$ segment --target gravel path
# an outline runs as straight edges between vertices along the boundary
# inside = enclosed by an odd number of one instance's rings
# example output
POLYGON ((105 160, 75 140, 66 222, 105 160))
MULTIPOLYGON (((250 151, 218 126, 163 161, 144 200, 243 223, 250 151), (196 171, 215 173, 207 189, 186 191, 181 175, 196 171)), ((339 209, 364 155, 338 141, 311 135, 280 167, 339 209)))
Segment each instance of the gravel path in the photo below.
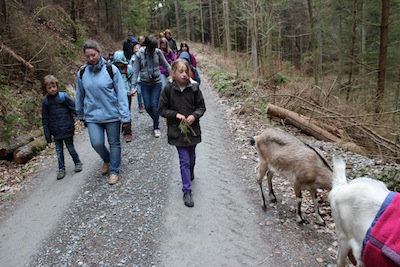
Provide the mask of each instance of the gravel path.
MULTIPOLYGON (((0 250, 1 266, 328 266, 335 262, 336 245, 333 224, 326 201, 326 192, 321 192, 322 208, 326 213, 327 227, 316 226, 310 199, 306 198, 303 205, 303 211, 310 224, 299 227, 295 222, 295 200, 291 183, 278 177, 274 181, 278 203, 269 206, 268 212, 263 212, 260 206, 258 187, 255 183, 256 152, 248 143, 247 137, 262 132, 263 126, 237 119, 228 104, 218 98, 203 75, 202 84, 207 110, 201 121, 203 132, 203 142, 198 146, 197 153, 196 177, 193 183, 194 208, 185 207, 182 200, 181 184, 176 149, 167 144, 165 122, 161 119, 162 137, 157 139, 152 136, 151 121, 147 114, 139 114, 135 103, 133 113, 134 137, 132 143, 123 143, 123 169, 118 183, 112 187, 107 184, 107 177, 100 174, 101 162, 90 146, 86 133, 77 136, 77 149, 84 164, 84 171, 76 175, 69 172, 63 180, 56 182, 54 164, 47 164, 43 172, 36 176, 27 195, 12 208, 1 207, 3 215, 0 221, 0 250)), ((344 154, 359 169, 375 163, 360 156, 346 153, 334 144, 322 142, 302 136, 304 140, 321 149, 328 157, 334 153, 344 154)), ((72 165, 67 155, 67 164, 72 165)), ((54 162, 55 158, 49 158, 50 163, 54 162)))

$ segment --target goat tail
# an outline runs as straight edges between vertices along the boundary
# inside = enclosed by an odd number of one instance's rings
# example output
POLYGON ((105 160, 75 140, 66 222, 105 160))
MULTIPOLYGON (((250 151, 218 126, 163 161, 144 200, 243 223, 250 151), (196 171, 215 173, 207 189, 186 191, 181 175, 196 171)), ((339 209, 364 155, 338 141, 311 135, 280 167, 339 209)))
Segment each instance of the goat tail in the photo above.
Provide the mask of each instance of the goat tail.
POLYGON ((339 187, 337 186, 345 185, 347 184, 346 173, 346 167, 345 162, 342 157, 338 156, 333 156, 333 160, 332 158, 333 164, 333 171, 332 188, 339 187))
POLYGON ((254 136, 249 138, 251 139, 249 141, 252 146, 254 146, 256 141, 256 137, 254 136))

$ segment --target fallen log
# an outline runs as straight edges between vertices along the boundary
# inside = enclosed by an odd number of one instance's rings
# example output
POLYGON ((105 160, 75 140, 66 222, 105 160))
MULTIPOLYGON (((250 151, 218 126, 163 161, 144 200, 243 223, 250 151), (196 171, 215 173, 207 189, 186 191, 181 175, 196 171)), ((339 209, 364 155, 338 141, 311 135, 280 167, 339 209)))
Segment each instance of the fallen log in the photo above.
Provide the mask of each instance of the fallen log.
POLYGON ((348 142, 336 136, 325 130, 310 122, 310 119, 289 110, 276 106, 272 104, 268 104, 267 109, 267 114, 271 116, 279 118, 285 122, 285 123, 290 124, 300 129, 309 135, 314 137, 319 140, 328 141, 334 142, 339 144, 343 148, 347 151, 351 151, 362 155, 366 155, 365 150, 361 147, 352 142, 348 142))
POLYGON ((35 67, 28 61, 23 58, 17 54, 10 48, 4 45, 5 44, 0 44, 1 49, 3 49, 15 59, 19 62, 25 65, 26 69, 27 67, 31 73, 35 72, 35 67))
POLYGON ((25 145, 34 140, 35 139, 31 136, 20 136, 10 140, 9 142, 1 142, 0 145, 0 158, 6 158, 11 157, 16 149, 20 147, 25 145))
POLYGON ((36 139, 29 143, 15 150, 13 154, 13 158, 16 163, 23 164, 27 162, 40 152, 42 150, 46 148, 47 144, 47 142, 44 137, 42 137, 36 139))
POLYGON ((302 116, 301 115, 286 109, 277 106, 272 104, 268 104, 267 109, 267 114, 282 119, 285 123, 290 124, 300 129, 304 132, 314 137, 319 140, 335 142, 339 144, 343 142, 341 139, 327 131, 310 122, 309 119, 302 116))

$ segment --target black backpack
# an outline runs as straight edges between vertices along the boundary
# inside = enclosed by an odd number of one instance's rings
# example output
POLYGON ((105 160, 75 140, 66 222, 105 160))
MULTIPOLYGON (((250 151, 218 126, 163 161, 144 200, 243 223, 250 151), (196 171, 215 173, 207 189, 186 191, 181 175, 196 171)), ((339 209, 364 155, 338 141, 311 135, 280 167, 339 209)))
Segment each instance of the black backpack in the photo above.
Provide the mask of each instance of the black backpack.
MULTIPOLYGON (((112 70, 112 66, 113 64, 111 62, 107 62, 107 70, 109 74, 111 79, 113 80, 114 76, 114 74, 112 70)), ((80 68, 79 75, 80 79, 82 79, 82 77, 86 68, 86 65, 85 65, 80 68)))

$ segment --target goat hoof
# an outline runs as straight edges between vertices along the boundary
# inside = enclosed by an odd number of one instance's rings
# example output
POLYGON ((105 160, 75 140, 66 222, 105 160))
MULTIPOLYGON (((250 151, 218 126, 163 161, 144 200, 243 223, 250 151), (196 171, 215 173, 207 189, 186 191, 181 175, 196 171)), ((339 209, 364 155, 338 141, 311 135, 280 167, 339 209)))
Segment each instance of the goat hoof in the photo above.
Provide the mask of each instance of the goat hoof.
POLYGON ((267 207, 264 203, 264 205, 261 205, 261 209, 262 208, 264 212, 267 211, 267 207))
POLYGON ((309 224, 309 222, 303 219, 302 219, 296 223, 300 224, 298 225, 305 225, 309 224))
POLYGON ((263 204, 262 209, 265 213, 267 210, 267 206, 265 205, 264 206, 263 204))

